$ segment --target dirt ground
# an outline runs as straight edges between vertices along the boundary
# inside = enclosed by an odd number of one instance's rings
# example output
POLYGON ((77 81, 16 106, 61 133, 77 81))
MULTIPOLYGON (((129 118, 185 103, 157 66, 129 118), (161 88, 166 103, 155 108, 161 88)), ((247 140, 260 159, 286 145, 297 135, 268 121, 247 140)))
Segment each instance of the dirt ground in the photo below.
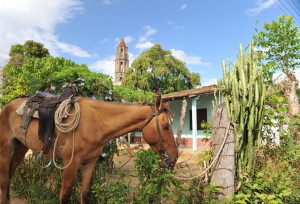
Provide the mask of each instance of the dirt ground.
MULTIPOLYGON (((176 176, 182 177, 186 177, 188 175, 196 175, 200 173, 203 169, 203 168, 199 163, 202 154, 198 154, 189 148, 181 148, 179 151, 179 157, 176 166, 177 172, 176 176)), ((129 149, 121 148, 120 151, 119 156, 114 156, 115 170, 121 169, 127 171, 129 176, 125 178, 131 183, 130 184, 130 185, 135 186, 138 184, 138 180, 136 175, 136 171, 134 163, 134 158, 135 160, 134 153, 141 147, 135 146, 133 146, 129 149), (133 154, 133 156, 130 155, 133 154)), ((16 198, 11 198, 11 204, 27 204, 26 200, 24 200, 16 198)), ((144 145, 143 149, 148 149, 148 145, 144 145)))

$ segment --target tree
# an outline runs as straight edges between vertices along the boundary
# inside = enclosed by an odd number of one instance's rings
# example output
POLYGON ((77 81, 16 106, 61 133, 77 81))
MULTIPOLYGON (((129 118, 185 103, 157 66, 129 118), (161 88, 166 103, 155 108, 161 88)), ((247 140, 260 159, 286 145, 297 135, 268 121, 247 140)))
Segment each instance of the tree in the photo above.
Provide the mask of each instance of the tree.
POLYGON ((11 56, 10 62, 3 67, 2 74, 1 93, 0 104, 4 105, 14 98, 19 95, 31 95, 38 91, 47 91, 56 94, 60 93, 63 85, 67 83, 70 83, 80 78, 84 79, 84 83, 79 84, 79 88, 83 95, 88 97, 92 96, 98 99, 103 99, 112 87, 112 79, 107 75, 99 73, 91 72, 86 65, 79 65, 70 60, 50 56, 41 50, 45 50, 42 44, 38 43, 31 43, 31 40, 28 46, 13 45, 10 52, 11 56), (23 58, 23 63, 11 63, 11 59, 17 56, 23 58))
POLYGON ((30 40, 28 40, 23 44, 25 45, 18 44, 12 45, 9 54, 10 57, 9 64, 20 65, 24 64, 25 58, 40 58, 44 57, 49 56, 49 52, 47 48, 46 49, 42 43, 41 43, 30 40))
POLYGON ((196 73, 190 73, 188 69, 183 62, 177 59, 173 56, 169 50, 163 50, 160 45, 156 44, 151 48, 143 53, 138 57, 134 61, 129 69, 128 69, 122 82, 123 85, 129 88, 152 92, 155 90, 161 90, 162 93, 168 93, 192 88, 200 84, 200 75, 196 73))
POLYGON ((28 40, 22 45, 18 44, 12 45, 9 54, 9 56, 12 57, 19 54, 19 55, 23 55, 25 57, 33 57, 40 58, 45 57, 50 54, 49 53, 48 49, 44 47, 44 46, 42 43, 36 42, 32 40, 28 40))
POLYGON ((291 16, 280 16, 278 21, 272 21, 271 23, 267 23, 263 25, 264 30, 253 36, 255 44, 256 44, 262 53, 263 60, 262 64, 264 67, 265 72, 265 76, 270 80, 272 80, 274 73, 279 70, 283 72, 286 76, 288 80, 281 84, 281 91, 285 96, 289 105, 289 113, 292 115, 299 114, 300 112, 299 106, 298 97, 296 92, 298 87, 299 82, 296 77, 294 73, 295 69, 299 68, 300 62, 300 35, 297 25, 295 27, 291 16))

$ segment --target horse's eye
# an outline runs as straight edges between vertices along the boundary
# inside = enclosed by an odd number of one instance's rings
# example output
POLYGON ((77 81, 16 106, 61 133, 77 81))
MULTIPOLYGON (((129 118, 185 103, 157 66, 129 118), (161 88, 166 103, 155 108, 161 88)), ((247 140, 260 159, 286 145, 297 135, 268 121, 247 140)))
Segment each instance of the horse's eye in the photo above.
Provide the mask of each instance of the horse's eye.
POLYGON ((169 125, 167 124, 163 124, 162 127, 164 130, 168 130, 169 129, 169 125))

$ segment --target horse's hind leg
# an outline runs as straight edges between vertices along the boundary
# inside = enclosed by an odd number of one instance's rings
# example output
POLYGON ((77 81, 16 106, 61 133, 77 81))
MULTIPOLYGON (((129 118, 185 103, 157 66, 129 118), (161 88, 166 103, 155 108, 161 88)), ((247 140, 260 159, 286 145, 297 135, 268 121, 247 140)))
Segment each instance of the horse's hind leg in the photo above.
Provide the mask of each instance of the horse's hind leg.
MULTIPOLYGON (((14 147, 13 156, 11 160, 9 172, 9 179, 11 179, 15 171, 18 166, 23 160, 25 155, 28 150, 28 148, 22 144, 22 143, 17 140, 15 140, 14 143, 14 147)), ((9 195, 9 190, 8 192, 8 197, 9 195)))
POLYGON ((81 196, 81 204, 85 204, 90 203, 90 194, 91 182, 94 170, 96 165, 97 159, 96 157, 94 160, 90 162, 83 165, 82 170, 82 179, 81 196))
POLYGON ((10 178, 11 178, 15 170, 19 164, 23 161, 24 157, 28 150, 28 148, 22 144, 22 143, 17 140, 15 140, 14 143, 14 151, 13 156, 11 161, 10 170, 10 178))

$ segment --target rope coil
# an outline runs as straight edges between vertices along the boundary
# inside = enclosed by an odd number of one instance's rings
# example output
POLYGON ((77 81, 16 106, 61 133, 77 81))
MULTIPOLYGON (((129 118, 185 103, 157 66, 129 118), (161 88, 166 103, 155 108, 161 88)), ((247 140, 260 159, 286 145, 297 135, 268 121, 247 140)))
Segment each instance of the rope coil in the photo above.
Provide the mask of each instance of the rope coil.
POLYGON ((55 123, 56 127, 59 131, 64 133, 72 131, 74 131, 77 127, 79 123, 80 117, 80 107, 78 103, 76 101, 74 105, 75 111, 74 113, 70 113, 70 109, 72 108, 71 99, 72 95, 70 98, 62 102, 59 106, 55 113, 55 123), (72 120, 68 123, 64 123, 61 121, 65 118, 69 117, 70 116, 74 116, 73 120, 72 120), (72 124, 74 124, 70 127, 68 127, 72 124))
POLYGON ((61 103, 56 111, 54 116, 56 128, 58 129, 58 133, 56 138, 55 141, 53 151, 53 162, 56 168, 60 169, 64 169, 68 167, 71 163, 73 159, 74 155, 75 145, 75 130, 77 127, 79 123, 80 119, 80 107, 76 100, 74 104, 75 111, 74 113, 70 113, 70 111, 72 107, 71 99, 71 95, 70 98, 66 100, 61 103), (59 132, 65 133, 73 131, 72 153, 69 163, 65 166, 62 167, 57 165, 55 158, 55 150, 56 148, 59 135, 59 132), (65 118, 66 118, 70 116, 71 116, 75 117, 68 123, 64 123, 61 121, 65 118))

